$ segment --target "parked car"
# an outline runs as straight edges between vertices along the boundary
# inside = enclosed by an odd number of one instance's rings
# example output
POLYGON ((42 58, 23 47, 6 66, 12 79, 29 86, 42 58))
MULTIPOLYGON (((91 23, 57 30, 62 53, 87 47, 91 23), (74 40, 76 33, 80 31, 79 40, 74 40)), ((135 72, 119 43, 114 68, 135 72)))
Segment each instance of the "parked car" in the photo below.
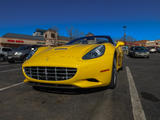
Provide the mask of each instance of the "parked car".
POLYGON ((27 45, 25 46, 21 46, 8 53, 8 58, 7 58, 9 63, 13 63, 19 61, 24 62, 26 58, 29 54, 30 52, 40 46, 34 45, 29 45, 31 46, 27 45))
POLYGON ((129 54, 127 54, 131 57, 142 57, 149 58, 149 54, 150 56, 148 49, 144 47, 140 46, 134 46, 129 49, 129 54))
POLYGON ((156 53, 157 51, 156 47, 152 46, 154 47, 148 47, 149 52, 152 53, 156 53))
POLYGON ((4 61, 7 60, 8 53, 13 50, 11 49, 13 48, 7 47, 0 47, 0 61, 4 61))
POLYGON ((122 49, 124 54, 128 55, 128 46, 123 46, 121 47, 122 49))
POLYGON ((160 47, 156 47, 158 48, 156 49, 159 54, 160 52, 160 47))
POLYGON ((117 71, 122 67, 122 63, 123 53, 120 47, 125 44, 122 42, 118 42, 116 46, 109 36, 90 36, 88 37, 84 37, 76 39, 70 42, 64 46, 54 47, 41 47, 33 54, 23 63, 22 68, 25 78, 24 82, 30 84, 33 88, 42 87, 65 88, 89 88, 109 86, 111 88, 115 88, 117 79, 117 71))

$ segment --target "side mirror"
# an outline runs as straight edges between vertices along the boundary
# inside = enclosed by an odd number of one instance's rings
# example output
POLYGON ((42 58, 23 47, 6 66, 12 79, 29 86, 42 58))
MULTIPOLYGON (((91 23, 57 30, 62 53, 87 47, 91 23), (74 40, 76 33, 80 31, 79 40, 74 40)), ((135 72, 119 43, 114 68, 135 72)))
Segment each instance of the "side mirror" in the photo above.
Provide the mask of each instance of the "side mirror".
POLYGON ((123 43, 125 42, 118 41, 116 47, 116 48, 122 46, 126 45, 123 43))

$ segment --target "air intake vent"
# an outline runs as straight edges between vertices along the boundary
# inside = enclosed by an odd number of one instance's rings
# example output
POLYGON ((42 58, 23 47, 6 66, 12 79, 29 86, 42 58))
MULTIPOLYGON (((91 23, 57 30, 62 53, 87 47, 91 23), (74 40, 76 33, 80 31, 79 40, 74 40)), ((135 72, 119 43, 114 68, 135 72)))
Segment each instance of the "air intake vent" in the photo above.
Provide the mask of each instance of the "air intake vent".
POLYGON ((41 80, 56 81, 67 80, 71 78, 76 74, 77 70, 76 68, 72 68, 58 67, 24 67, 24 70, 27 76, 28 76, 35 79, 41 80))

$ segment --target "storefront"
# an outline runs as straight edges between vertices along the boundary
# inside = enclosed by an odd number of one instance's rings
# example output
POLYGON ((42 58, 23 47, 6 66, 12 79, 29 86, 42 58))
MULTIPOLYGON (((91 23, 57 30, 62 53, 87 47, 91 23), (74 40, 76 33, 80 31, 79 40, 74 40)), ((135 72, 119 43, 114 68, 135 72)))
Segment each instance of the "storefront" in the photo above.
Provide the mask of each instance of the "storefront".
MULTIPOLYGON (((40 45, 44 46, 48 45, 47 40, 49 39, 45 38, 44 39, 44 35, 38 36, 32 35, 34 36, 30 35, 17 34, 13 33, 8 33, 6 34, 1 37, 0 38, 0 46, 3 47, 18 47, 24 45, 40 45)), ((63 36, 57 36, 56 41, 58 46, 59 45, 63 45, 68 42, 68 38, 63 36)), ((51 39, 52 41, 55 39, 51 39)), ((48 32, 47 30, 46 32, 48 32)))
POLYGON ((45 45, 45 41, 35 40, 22 39, 10 38, 2 38, 1 36, 0 41, 0 46, 7 47, 16 47, 24 45, 45 45))

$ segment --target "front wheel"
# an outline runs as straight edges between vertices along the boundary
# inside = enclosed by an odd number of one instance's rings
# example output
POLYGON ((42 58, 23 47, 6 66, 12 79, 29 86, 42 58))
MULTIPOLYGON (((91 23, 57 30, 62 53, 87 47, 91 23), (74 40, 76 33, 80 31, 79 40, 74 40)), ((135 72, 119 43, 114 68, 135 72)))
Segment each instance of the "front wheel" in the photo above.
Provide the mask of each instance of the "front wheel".
POLYGON ((112 76, 111 81, 109 87, 109 88, 114 89, 116 87, 117 83, 117 74, 116 63, 116 59, 114 59, 113 63, 112 72, 112 76))
POLYGON ((16 62, 13 60, 8 60, 8 63, 12 63, 11 64, 16 62))
POLYGON ((5 60, 3 56, 0 56, 0 60, 1 62, 5 60))

